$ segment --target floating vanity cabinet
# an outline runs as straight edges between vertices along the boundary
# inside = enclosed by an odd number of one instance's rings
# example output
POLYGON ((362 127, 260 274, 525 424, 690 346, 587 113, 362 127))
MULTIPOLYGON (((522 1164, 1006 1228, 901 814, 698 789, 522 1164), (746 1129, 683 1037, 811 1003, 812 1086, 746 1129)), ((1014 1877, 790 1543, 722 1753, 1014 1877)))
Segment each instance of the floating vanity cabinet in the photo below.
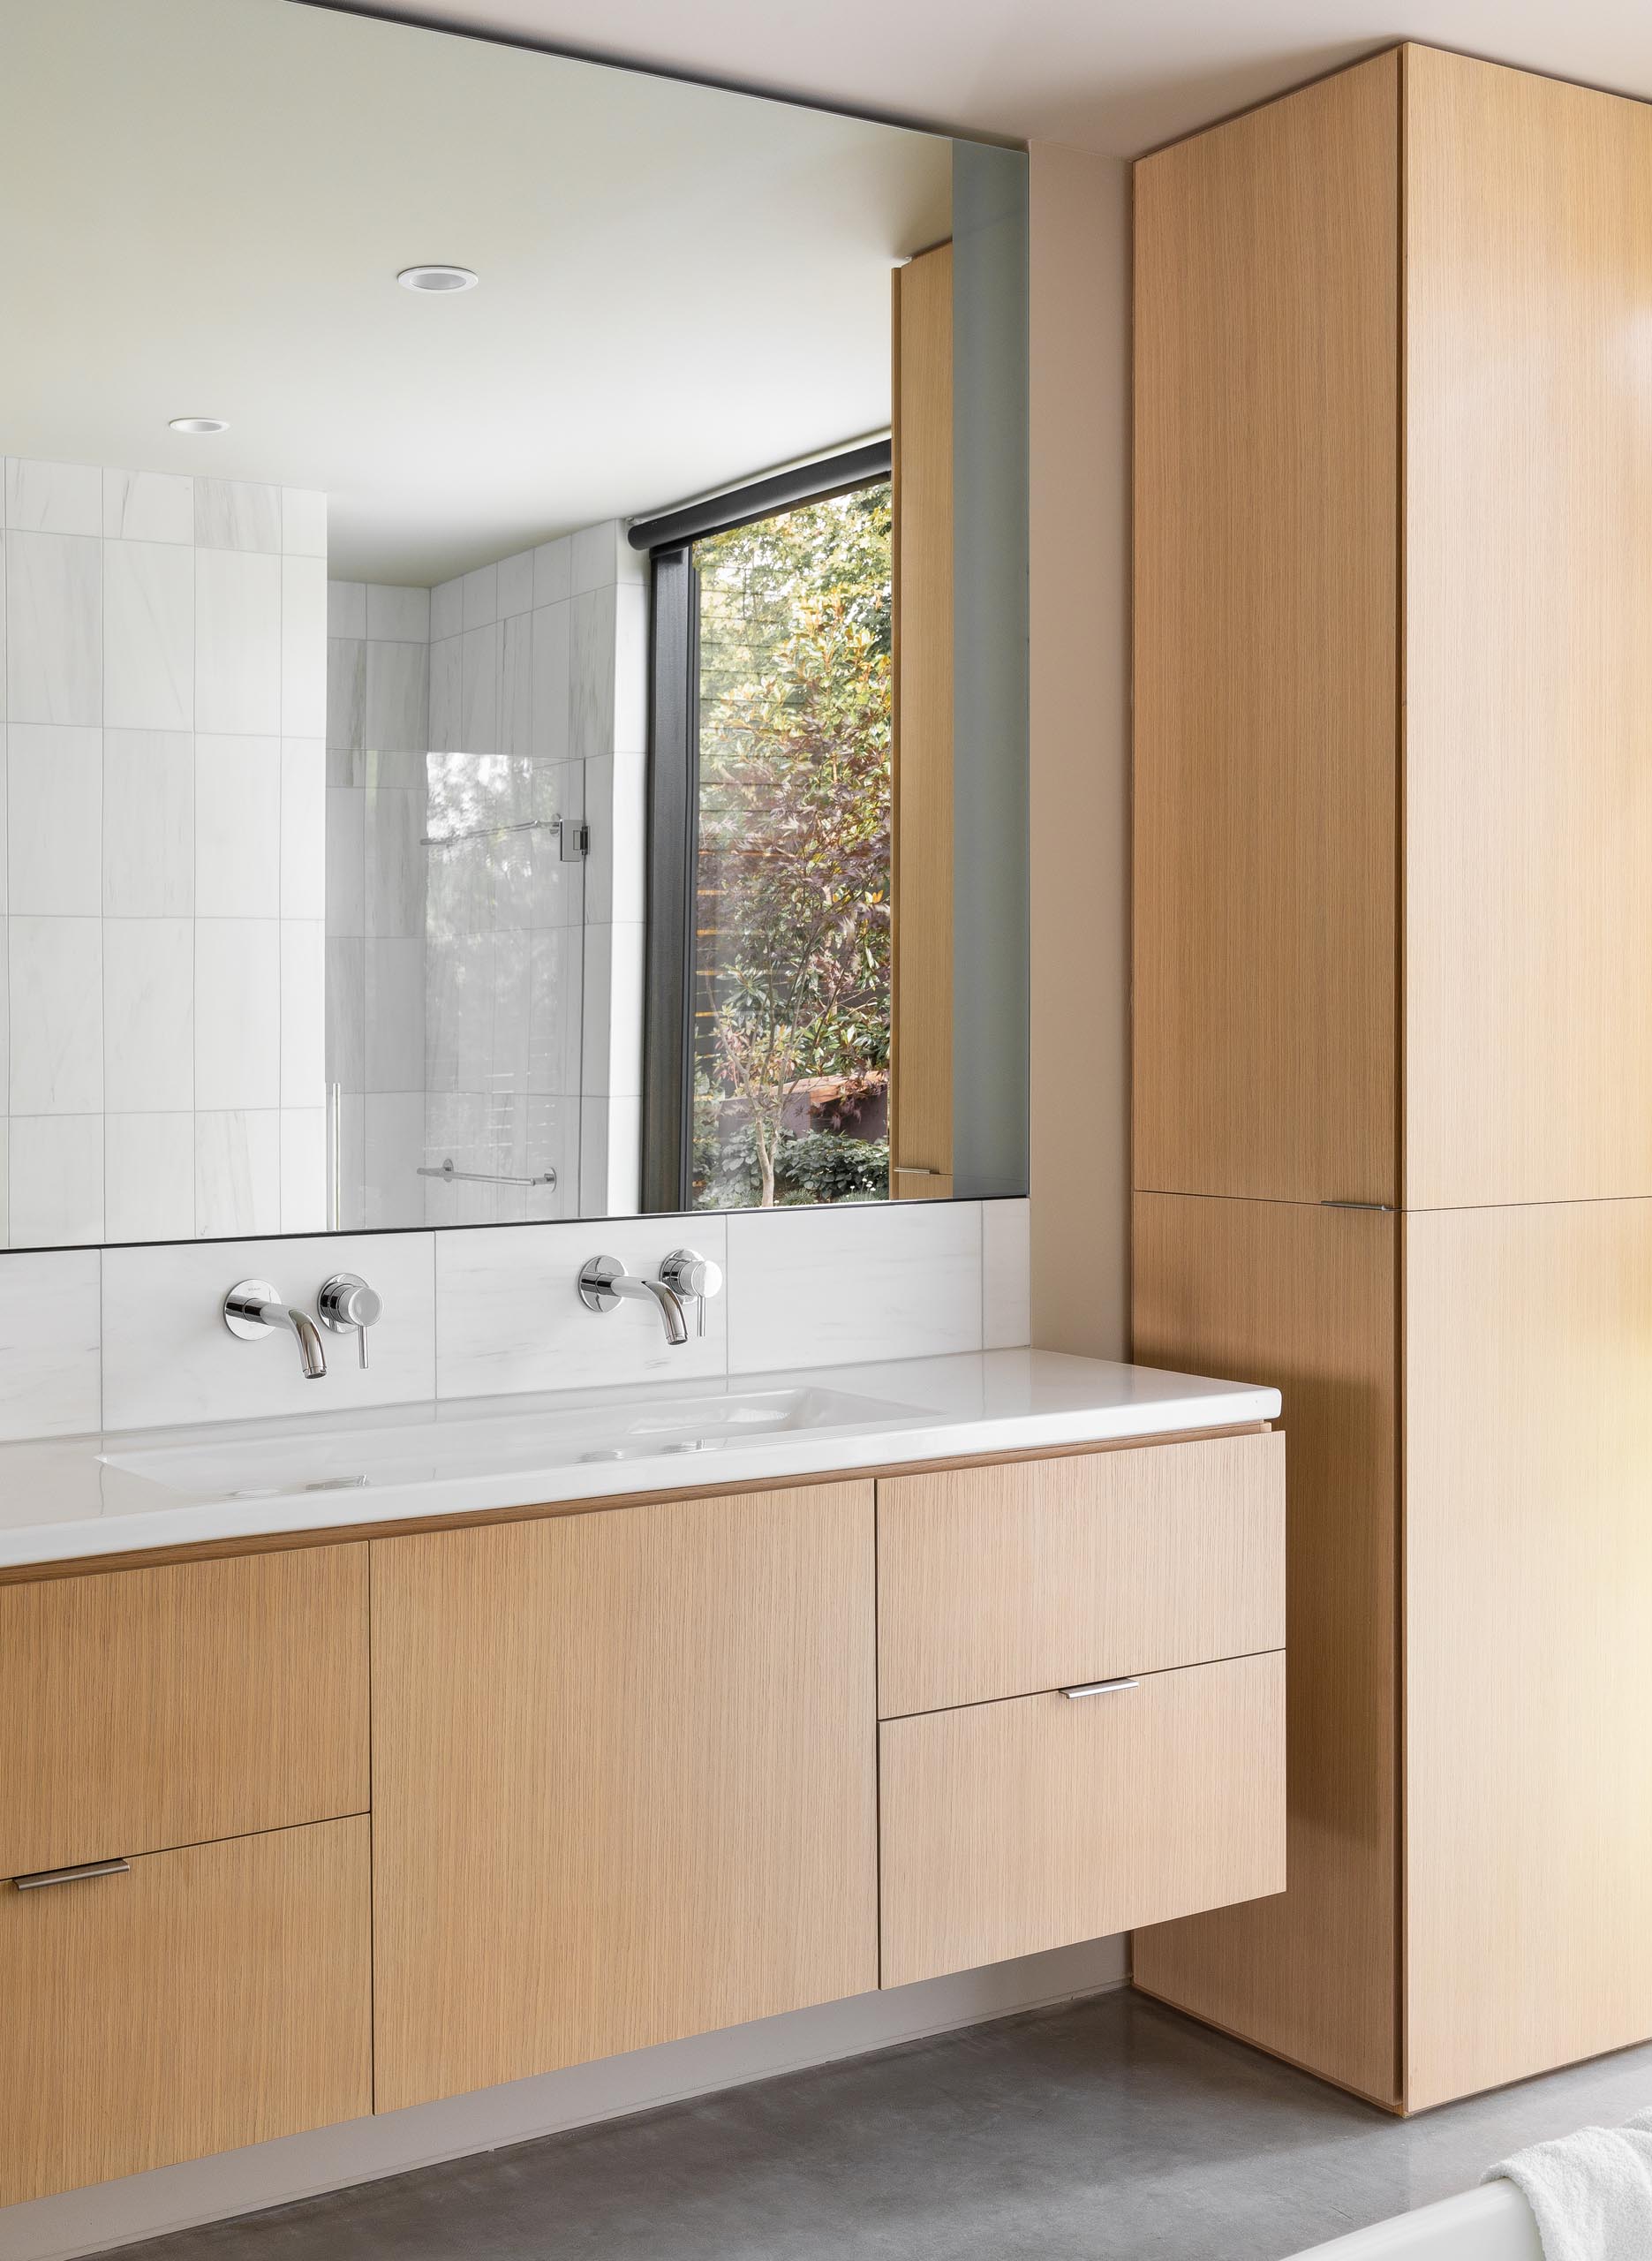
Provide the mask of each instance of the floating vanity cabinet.
POLYGON ((392 2108, 876 1988, 878 1978, 872 1486, 867 1481, 624 1509, 374 1543, 373 1699, 377 2104, 392 2108))
POLYGON ((878 1486, 883 1984, 892 1986, 1282 1890, 1285 1881, 1284 1437, 1257 1433, 889 1478, 878 1486))
POLYGON ((548 1507, 361 1539, 303 1533, 284 1549, 103 1571, 0 1573, 0 2206, 92 2182, 1266 1894, 1285 1886, 1284 1436, 1259 1427, 721 1495, 548 1507))
POLYGON ((1282 1896, 1137 1933, 1137 1985, 1395 2109, 1416 2109, 1652 2036, 1652 440, 1646 340, 1652 284, 1652 108, 1416 45, 1400 47, 1152 155, 1135 168, 1135 1355, 1144 1362, 1277 1382, 1290 1442, 1290 1885, 1282 1896))
POLYGON ((0 2205, 359 2115, 371 2108, 366 1547, 351 1545, 0 1585, 0 2205), (51 1872, 102 1866, 108 1872, 50 1880, 51 1872))

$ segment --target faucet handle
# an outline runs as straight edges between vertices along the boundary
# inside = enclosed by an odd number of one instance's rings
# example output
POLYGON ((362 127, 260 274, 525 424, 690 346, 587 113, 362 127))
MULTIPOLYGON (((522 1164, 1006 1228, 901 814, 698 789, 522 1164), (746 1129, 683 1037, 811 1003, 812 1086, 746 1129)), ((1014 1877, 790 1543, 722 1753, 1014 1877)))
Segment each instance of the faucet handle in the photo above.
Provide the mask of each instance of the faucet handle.
POLYGON ((317 1298, 317 1313, 322 1324, 336 1333, 356 1332, 358 1337, 359 1366, 365 1370, 369 1366, 368 1330, 378 1322, 382 1312, 382 1297, 358 1275, 346 1273, 331 1275, 322 1285, 317 1298))
POLYGON ((722 1268, 714 1261, 688 1248, 680 1248, 671 1251, 661 1263, 659 1278, 682 1299, 693 1299, 697 1308, 697 1334, 703 1337, 705 1331, 705 1310, 707 1299, 721 1291, 724 1277, 722 1268))

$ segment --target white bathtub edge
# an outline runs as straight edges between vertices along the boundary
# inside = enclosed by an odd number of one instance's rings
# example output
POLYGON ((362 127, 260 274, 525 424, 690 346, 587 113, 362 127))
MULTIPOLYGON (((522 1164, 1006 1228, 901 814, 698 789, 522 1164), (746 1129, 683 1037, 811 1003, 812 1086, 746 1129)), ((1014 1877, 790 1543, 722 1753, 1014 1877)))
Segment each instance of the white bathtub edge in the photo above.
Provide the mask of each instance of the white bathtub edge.
POLYGON ((1462 2194, 1354 2232, 1294 2257, 1295 2261, 1543 2261, 1536 2222, 1524 2197, 1512 2183, 1500 2179, 1462 2194))

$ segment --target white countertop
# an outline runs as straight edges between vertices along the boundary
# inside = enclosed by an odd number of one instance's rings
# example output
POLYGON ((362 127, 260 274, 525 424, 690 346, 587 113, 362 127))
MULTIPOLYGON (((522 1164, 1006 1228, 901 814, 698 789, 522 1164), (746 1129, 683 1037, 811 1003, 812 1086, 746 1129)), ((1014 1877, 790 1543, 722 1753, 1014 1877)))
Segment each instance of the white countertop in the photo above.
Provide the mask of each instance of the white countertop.
POLYGON ((962 1456, 1070 1446, 1272 1420, 1281 1410, 1278 1390, 1043 1351, 1015 1350, 798 1372, 460 1401, 429 1401, 316 1416, 59 1439, 0 1447, 0 1568, 256 1536, 738 1483, 962 1456))

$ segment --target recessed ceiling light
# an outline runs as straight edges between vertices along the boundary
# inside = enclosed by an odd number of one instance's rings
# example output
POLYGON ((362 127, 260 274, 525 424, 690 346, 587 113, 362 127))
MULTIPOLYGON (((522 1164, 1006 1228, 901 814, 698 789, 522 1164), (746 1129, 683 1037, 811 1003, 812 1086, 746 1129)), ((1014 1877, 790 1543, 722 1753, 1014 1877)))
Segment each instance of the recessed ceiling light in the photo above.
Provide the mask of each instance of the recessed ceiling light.
POLYGON ((471 290, 478 285, 480 277, 473 271, 459 266, 440 263, 427 263, 410 267, 398 272, 396 280, 407 290, 426 293, 452 293, 471 290))
POLYGON ((211 417, 192 416, 177 418, 170 420, 169 428, 177 432, 193 435, 208 435, 219 433, 228 428, 227 420, 211 417))

